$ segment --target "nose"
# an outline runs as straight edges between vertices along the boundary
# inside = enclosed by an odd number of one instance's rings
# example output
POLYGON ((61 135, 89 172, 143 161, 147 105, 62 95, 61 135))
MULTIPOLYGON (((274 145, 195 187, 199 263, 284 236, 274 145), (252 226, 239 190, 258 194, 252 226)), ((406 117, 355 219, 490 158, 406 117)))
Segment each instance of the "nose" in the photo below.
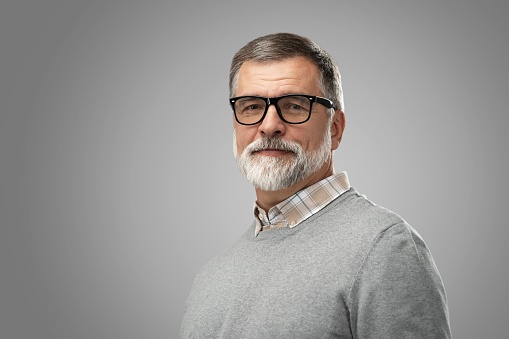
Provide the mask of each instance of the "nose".
POLYGON ((275 105, 270 105, 265 116, 263 120, 259 126, 259 132, 262 136, 270 138, 273 137, 279 137, 285 134, 286 129, 286 125, 284 121, 280 117, 276 109, 275 105))

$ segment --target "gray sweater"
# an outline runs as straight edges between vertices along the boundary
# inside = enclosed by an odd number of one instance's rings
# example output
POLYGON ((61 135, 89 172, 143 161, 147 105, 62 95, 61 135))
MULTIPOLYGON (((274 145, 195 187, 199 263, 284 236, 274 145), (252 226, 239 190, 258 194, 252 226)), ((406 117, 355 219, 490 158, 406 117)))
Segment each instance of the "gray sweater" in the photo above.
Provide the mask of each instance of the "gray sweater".
POLYGON ((286 228, 263 231, 255 238, 254 225, 231 247, 205 265, 197 275, 187 301, 187 306, 181 327, 180 338, 292 338, 450 338, 449 320, 444 287, 429 250, 417 232, 395 213, 374 204, 352 188, 319 212, 292 229, 286 228))

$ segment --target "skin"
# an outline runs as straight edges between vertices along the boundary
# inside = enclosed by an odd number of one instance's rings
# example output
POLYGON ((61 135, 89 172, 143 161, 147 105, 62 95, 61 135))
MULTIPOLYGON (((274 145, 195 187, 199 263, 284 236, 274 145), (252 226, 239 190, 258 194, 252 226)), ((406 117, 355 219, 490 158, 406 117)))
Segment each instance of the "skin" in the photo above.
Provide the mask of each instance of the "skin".
MULTIPOLYGON (((318 85, 319 73, 317 66, 307 59, 302 57, 298 57, 275 62, 264 62, 248 61, 243 64, 239 71, 237 90, 235 96, 251 95, 266 97, 275 97, 287 94, 306 94, 320 96, 324 96, 318 85)), ((240 154, 251 143, 263 137, 277 137, 299 143, 304 151, 317 150, 323 140, 328 118, 326 107, 315 103, 309 121, 302 124, 287 124, 279 118, 275 106, 271 104, 263 121, 257 125, 247 126, 233 122, 237 140, 237 150, 240 154)), ((272 207, 301 190, 333 174, 334 172, 332 153, 339 146, 345 125, 344 113, 340 110, 336 110, 331 125, 331 157, 320 169, 303 180, 285 189, 276 191, 264 191, 255 187, 258 206, 268 212, 272 207)), ((293 157, 293 153, 267 149, 255 153, 254 156, 284 157, 288 158, 293 157)))

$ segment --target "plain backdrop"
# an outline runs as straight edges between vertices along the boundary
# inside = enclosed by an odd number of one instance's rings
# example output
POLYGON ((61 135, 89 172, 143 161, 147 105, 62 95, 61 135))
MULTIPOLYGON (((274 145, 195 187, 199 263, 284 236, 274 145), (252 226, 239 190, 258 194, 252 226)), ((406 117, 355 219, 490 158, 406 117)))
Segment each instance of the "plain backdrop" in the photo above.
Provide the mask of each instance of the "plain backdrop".
POLYGON ((237 1, 3 0, 0 9, 0 339, 177 338, 187 296, 196 273, 203 264, 231 244, 251 225, 254 191, 237 170, 232 154, 232 113, 228 104, 228 72, 232 55, 250 39, 273 32, 292 32, 308 36, 331 53, 343 73, 347 125, 342 143, 335 155, 335 170, 346 170, 353 185, 371 200, 400 214, 422 235, 431 250, 447 290, 453 335, 457 338, 506 338, 509 331, 508 218, 508 186, 509 68, 509 2, 503 1, 444 0, 334 1, 237 1))

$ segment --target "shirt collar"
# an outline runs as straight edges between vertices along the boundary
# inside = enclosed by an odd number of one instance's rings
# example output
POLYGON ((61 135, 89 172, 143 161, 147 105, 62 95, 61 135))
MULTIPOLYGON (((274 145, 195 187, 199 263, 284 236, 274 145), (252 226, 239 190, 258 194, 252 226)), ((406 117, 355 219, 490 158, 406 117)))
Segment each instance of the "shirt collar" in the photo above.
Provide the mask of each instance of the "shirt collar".
POLYGON ((255 203, 254 205, 255 227, 255 237, 260 231, 286 227, 293 228, 322 209, 335 199, 350 189, 350 185, 346 172, 340 172, 324 179, 296 193, 270 209, 268 214, 255 203))

